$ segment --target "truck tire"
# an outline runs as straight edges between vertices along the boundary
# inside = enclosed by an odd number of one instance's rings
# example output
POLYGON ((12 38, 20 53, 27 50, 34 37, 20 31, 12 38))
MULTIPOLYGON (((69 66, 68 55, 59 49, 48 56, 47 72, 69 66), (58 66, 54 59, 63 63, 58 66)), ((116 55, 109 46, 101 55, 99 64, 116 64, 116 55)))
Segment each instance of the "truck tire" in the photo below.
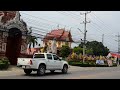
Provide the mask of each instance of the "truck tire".
POLYGON ((31 75, 29 74, 33 71, 30 69, 24 69, 24 73, 25 71, 26 75, 31 75))
POLYGON ((68 66, 66 65, 64 65, 62 71, 62 73, 66 74, 68 71, 68 66))
POLYGON ((37 75, 41 76, 45 75, 45 65, 40 65, 37 71, 37 75))
POLYGON ((54 73, 56 71, 54 70, 50 70, 51 73, 54 73))

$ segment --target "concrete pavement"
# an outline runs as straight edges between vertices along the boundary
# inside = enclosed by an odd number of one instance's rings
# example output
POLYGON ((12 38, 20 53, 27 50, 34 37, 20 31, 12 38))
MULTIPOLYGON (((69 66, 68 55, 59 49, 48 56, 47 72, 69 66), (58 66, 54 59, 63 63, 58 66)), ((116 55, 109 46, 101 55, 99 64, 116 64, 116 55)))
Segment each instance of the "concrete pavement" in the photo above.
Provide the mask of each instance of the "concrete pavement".
POLYGON ((24 69, 19 68, 15 66, 9 66, 11 67, 7 70, 0 71, 0 79, 108 79, 106 78, 111 79, 120 79, 120 66, 116 67, 84 67, 70 66, 70 69, 68 70, 68 74, 62 74, 60 70, 60 72, 58 71, 56 71, 56 72, 52 74, 53 73, 46 72, 46 75, 43 77, 38 76, 37 77, 36 72, 32 72, 30 76, 26 76, 23 70, 24 69))
MULTIPOLYGON (((24 73, 23 69, 16 66, 10 65, 11 66, 7 69, 9 70, 0 70, 0 76, 14 76, 22 74, 21 73, 25 74, 24 73)), ((72 72, 80 71, 89 70, 93 70, 92 66, 91 68, 87 67, 80 67, 74 66, 70 66, 69 70, 67 71, 72 72)))
MULTIPOLYGON (((80 67, 76 66, 70 66, 69 70, 68 71, 69 73, 73 72, 71 73, 75 73, 79 71, 79 72, 82 71, 82 72, 87 71, 99 71, 103 70, 107 71, 111 70, 110 71, 112 70, 110 68, 110 67, 80 67)), ((3 76, 14 76, 21 75, 25 74, 22 68, 16 67, 18 66, 12 66, 12 65, 7 69, 9 70, 0 70, 0 74, 1 78, 3 76)), ((117 70, 116 69, 116 67, 111 67, 113 71, 117 70)), ((119 69, 118 67, 117 69, 119 69)))
POLYGON ((18 74, 23 73, 23 69, 16 67, 18 66, 13 66, 11 64, 7 70, 0 70, 0 76, 7 76, 20 75, 18 74))

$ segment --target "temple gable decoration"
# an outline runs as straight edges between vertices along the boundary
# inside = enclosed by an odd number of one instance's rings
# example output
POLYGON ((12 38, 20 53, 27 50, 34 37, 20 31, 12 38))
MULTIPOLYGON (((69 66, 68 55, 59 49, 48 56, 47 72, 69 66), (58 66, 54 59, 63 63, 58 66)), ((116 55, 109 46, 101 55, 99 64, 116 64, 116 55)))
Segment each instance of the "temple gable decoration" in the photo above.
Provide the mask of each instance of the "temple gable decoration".
POLYGON ((21 30, 22 31, 26 31, 27 29, 26 24, 21 18, 20 20, 20 15, 19 11, 0 11, 0 27, 3 28, 9 29, 12 28, 17 28, 21 30))
POLYGON ((15 65, 17 61, 17 58, 21 56, 20 55, 26 54, 27 46, 28 46, 28 42, 27 37, 28 33, 27 24, 19 17, 21 16, 19 11, 0 11, 0 57, 5 56, 9 59, 11 64, 15 65))

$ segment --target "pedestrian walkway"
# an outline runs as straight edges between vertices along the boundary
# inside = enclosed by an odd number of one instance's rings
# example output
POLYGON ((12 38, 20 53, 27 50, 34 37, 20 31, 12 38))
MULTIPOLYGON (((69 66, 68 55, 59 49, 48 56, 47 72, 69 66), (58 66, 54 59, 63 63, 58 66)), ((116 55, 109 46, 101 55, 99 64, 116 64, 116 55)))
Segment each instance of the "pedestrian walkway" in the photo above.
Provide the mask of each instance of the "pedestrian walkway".
POLYGON ((9 76, 18 75, 22 73, 23 71, 24 70, 16 66, 10 65, 8 69, 6 70, 0 70, 0 76, 9 76))
POLYGON ((79 71, 88 70, 92 70, 96 68, 94 67, 84 67, 74 66, 70 66, 69 72, 70 71, 79 71))

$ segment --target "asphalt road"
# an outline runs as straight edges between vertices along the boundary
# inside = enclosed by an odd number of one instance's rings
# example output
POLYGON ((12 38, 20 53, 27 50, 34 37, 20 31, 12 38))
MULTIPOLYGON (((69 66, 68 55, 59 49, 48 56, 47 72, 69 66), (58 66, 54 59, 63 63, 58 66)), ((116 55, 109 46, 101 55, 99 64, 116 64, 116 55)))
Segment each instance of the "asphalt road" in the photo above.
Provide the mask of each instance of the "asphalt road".
POLYGON ((47 71, 45 76, 38 76, 37 77, 36 72, 32 72, 31 75, 27 76, 27 74, 26 76, 22 69, 19 69, 15 71, 15 70, 8 74, 8 73, 7 71, 5 75, 3 75, 1 71, 0 75, 0 79, 120 79, 120 66, 117 67, 71 67, 68 72, 68 74, 63 74, 59 71, 53 72, 55 73, 49 73, 51 72, 47 71))

